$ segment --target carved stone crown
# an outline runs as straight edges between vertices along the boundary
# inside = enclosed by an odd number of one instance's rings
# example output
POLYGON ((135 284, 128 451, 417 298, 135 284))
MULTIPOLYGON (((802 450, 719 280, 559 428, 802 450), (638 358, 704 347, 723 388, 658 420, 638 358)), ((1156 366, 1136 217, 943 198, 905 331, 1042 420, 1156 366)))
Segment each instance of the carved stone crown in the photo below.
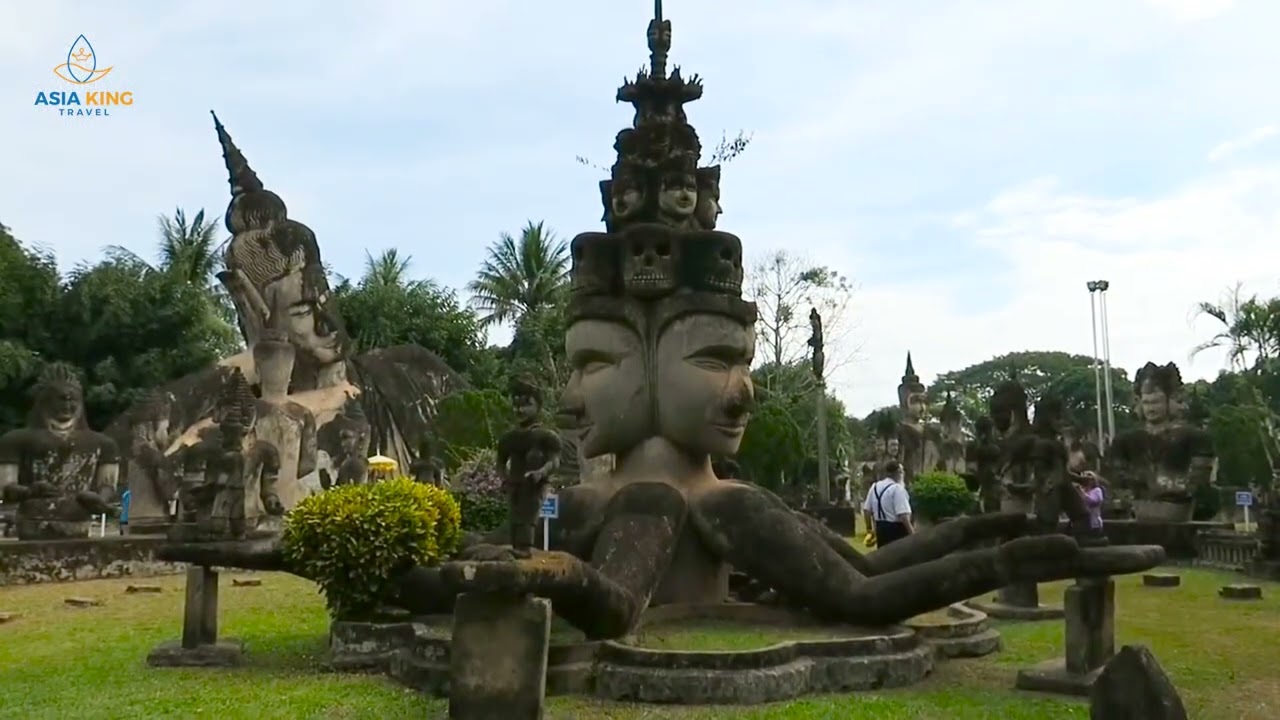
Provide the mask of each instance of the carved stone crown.
POLYGON ((740 296, 743 282, 742 243, 735 235, 717 231, 679 231, 655 222, 631 226, 620 233, 581 233, 571 243, 571 292, 576 296, 619 295, 644 300, 656 299, 683 290, 740 296))
POLYGON ((1143 385, 1148 382, 1152 382, 1166 394, 1172 396, 1178 393, 1183 388, 1183 381, 1178 366, 1172 362, 1162 366, 1149 361, 1135 373, 1135 380, 1133 384, 1135 395, 1141 395, 1143 385))
POLYGON ((243 429, 252 427, 256 419, 257 409, 256 405, 257 401, 250 384, 240 368, 234 368, 230 373, 223 387, 218 402, 218 416, 222 422, 236 424, 243 429))
POLYGON ((70 387, 77 391, 81 391, 82 385, 77 372, 72 366, 61 362, 54 362, 47 365, 43 370, 37 382, 37 387, 41 388, 60 387, 70 387))

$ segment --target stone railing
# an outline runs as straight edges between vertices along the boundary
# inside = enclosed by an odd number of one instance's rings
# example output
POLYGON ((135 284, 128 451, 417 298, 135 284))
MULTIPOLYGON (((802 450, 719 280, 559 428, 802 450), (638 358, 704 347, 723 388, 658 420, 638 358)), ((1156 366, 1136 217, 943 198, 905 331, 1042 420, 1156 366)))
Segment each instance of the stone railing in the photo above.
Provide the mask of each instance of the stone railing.
POLYGON ((1196 564, 1227 570, 1243 570, 1254 560, 1258 551, 1259 543, 1255 534, 1223 530, 1211 530, 1200 533, 1196 538, 1196 564))

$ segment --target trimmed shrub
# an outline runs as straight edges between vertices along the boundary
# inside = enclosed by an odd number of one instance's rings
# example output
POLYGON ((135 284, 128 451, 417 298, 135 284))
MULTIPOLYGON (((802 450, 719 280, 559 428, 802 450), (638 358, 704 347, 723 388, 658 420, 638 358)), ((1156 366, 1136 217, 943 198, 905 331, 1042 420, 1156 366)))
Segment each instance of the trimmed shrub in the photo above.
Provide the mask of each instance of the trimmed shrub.
POLYGON ((496 452, 486 449, 476 451, 463 459, 461 464, 450 480, 460 501, 462 529, 467 531, 484 532, 501 527, 508 520, 509 508, 507 494, 503 487, 503 480, 496 467, 496 452))
POLYGON ((929 521, 935 521, 961 516, 972 509, 975 495, 968 489, 964 480, 959 476, 943 472, 935 471, 921 474, 910 485, 910 498, 913 514, 929 521))
POLYGON ((340 486, 307 498, 286 516, 283 538, 283 556, 296 571, 318 583, 332 618, 346 620, 372 617, 389 594, 397 574, 413 566, 434 564, 456 551, 461 535, 459 503, 445 490, 403 477, 371 484, 340 486))

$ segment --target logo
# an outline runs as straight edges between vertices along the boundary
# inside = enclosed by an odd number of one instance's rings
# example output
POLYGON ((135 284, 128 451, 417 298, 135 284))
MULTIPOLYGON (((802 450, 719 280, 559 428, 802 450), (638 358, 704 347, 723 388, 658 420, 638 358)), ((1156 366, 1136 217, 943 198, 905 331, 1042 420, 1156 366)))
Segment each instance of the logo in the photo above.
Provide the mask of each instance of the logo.
MULTIPOLYGON (((134 93, 130 91, 73 89, 41 91, 37 93, 34 105, 51 109, 56 108, 61 117, 110 117, 112 109, 133 106, 134 93)), ((78 89, 97 82, 110 74, 114 66, 101 66, 96 52, 86 36, 82 34, 76 38, 67 52, 66 60, 53 68, 53 73, 61 80, 78 89)))

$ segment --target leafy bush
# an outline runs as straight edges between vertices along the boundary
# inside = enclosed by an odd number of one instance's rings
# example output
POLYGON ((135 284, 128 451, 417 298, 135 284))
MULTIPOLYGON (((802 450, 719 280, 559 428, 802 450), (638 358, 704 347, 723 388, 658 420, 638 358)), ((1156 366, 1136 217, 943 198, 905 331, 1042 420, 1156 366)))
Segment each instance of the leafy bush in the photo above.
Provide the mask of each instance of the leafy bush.
POLYGON ((510 399, 493 390, 466 390, 448 395, 438 401, 433 424, 436 436, 443 446, 445 463, 449 471, 454 471, 469 457, 473 456, 479 449, 495 447, 502 434, 511 427, 515 420, 510 399))
POLYGON ((464 458, 452 479, 452 484, 458 496, 461 509, 462 524, 463 530, 483 532, 500 527, 508 519, 509 509, 507 494, 503 487, 503 479, 496 467, 496 452, 487 449, 475 451, 469 456, 464 458))
POLYGON ((968 489, 964 480, 957 475, 936 471, 922 474, 915 479, 910 488, 910 499, 914 515, 933 521, 959 516, 969 511, 974 504, 974 495, 968 489))
POLYGON ((456 551, 461 536, 459 503, 445 490, 403 477, 366 485, 343 485, 305 499, 286 517, 282 548, 287 562, 301 574, 317 582, 334 619, 353 619, 371 616, 391 590, 396 574, 412 566, 432 564, 456 551))

